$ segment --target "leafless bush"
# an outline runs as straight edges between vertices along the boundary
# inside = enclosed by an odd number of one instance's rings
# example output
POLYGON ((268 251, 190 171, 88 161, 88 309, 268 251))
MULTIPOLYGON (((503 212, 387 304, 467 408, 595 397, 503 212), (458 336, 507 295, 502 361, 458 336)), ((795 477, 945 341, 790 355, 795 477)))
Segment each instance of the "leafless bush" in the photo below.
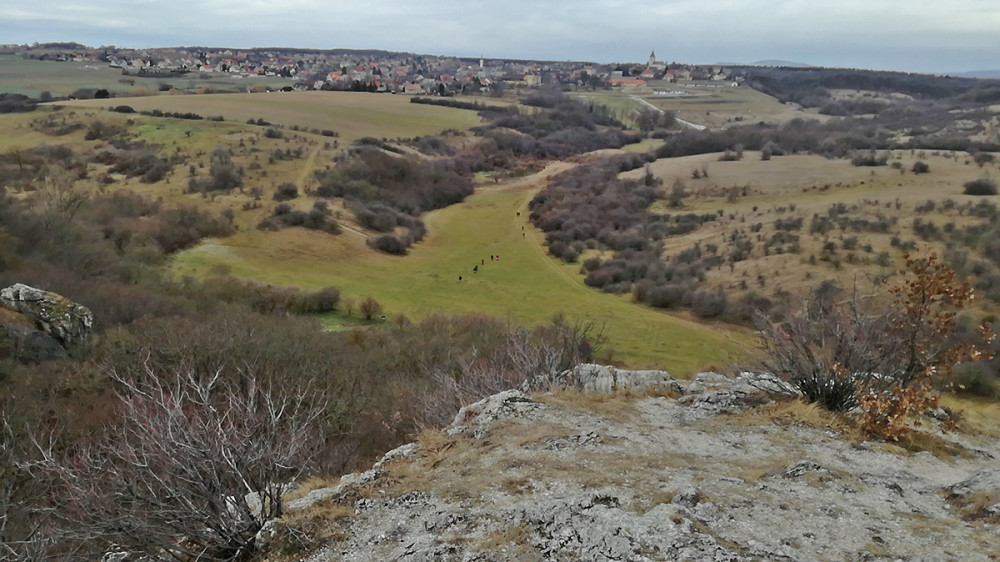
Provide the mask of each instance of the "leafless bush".
POLYGON ((799 392, 808 400, 834 411, 846 411, 861 405, 867 428, 886 437, 897 438, 904 429, 905 418, 931 402, 933 386, 949 386, 953 383, 952 368, 963 360, 977 361, 990 355, 985 347, 996 336, 986 323, 978 327, 974 336, 956 342, 956 313, 972 301, 975 293, 933 254, 925 258, 906 257, 905 277, 880 300, 873 292, 866 295, 855 292, 842 299, 833 290, 813 291, 800 309, 778 323, 758 314, 763 354, 756 368, 775 376, 787 392, 799 392))
POLYGON ((808 402, 815 402, 832 411, 847 411, 858 405, 856 395, 859 384, 891 371, 889 363, 895 360, 889 347, 898 347, 890 335, 892 324, 890 316, 884 312, 869 312, 874 309, 872 296, 855 295, 851 298, 834 302, 828 295, 815 291, 807 297, 799 310, 776 323, 762 313, 757 314, 757 326, 761 333, 762 358, 755 370, 775 375, 788 393, 801 393, 808 402))
POLYGON ((245 558, 254 551, 255 536, 266 522, 282 514, 281 496, 287 484, 301 474, 312 455, 313 430, 323 407, 309 402, 306 390, 284 395, 251 375, 234 383, 218 375, 200 379, 190 372, 160 379, 148 368, 145 373, 129 377, 114 375, 121 408, 121 422, 96 438, 93 444, 63 453, 54 445, 37 443, 43 459, 29 468, 52 484, 53 513, 65 527, 67 541, 80 543, 98 555, 113 545, 157 559, 167 557, 177 560, 232 560, 245 558))
POLYGON ((416 415, 418 425, 426 427, 442 427, 450 421, 460 408, 488 396, 509 389, 525 387, 531 390, 546 390, 561 372, 579 363, 590 360, 594 350, 604 344, 603 328, 591 322, 583 322, 571 325, 558 316, 552 324, 533 331, 521 328, 509 332, 504 342, 489 356, 479 356, 475 349, 469 356, 460 360, 457 374, 437 367, 429 371, 432 388, 419 402, 416 415))

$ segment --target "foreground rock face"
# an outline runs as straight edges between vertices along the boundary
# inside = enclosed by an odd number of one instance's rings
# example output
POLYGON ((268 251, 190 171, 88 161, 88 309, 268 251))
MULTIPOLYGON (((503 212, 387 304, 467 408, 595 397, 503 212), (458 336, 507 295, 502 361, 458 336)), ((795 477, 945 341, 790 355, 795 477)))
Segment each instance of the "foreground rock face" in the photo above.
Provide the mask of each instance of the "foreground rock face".
POLYGON ((93 315, 89 309, 59 295, 18 283, 0 291, 0 306, 17 312, 32 320, 37 328, 67 348, 82 342, 88 338, 93 326, 93 315))
POLYGON ((294 526, 296 514, 335 503, 348 508, 354 516, 320 523, 328 539, 307 560, 687 560, 986 560, 1000 551, 1000 537, 987 505, 984 519, 963 520, 955 502, 962 498, 997 498, 999 444, 996 437, 961 436, 969 458, 945 461, 925 452, 911 454, 877 443, 850 444, 830 430, 774 422, 746 407, 763 402, 752 376, 732 379, 706 372, 690 382, 669 380, 665 373, 638 375, 656 389, 671 388, 670 395, 630 397, 596 392, 638 378, 631 372, 585 366, 562 375, 574 386, 595 392, 559 392, 529 396, 519 391, 507 391, 466 407, 447 430, 390 452, 367 473, 344 476, 339 486, 315 491, 289 505, 288 524, 294 526))

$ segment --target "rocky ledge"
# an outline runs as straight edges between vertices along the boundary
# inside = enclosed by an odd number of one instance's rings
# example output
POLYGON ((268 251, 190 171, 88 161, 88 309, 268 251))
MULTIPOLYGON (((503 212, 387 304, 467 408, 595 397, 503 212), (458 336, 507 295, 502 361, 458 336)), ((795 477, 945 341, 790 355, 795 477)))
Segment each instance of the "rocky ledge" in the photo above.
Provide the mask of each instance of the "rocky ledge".
POLYGON ((748 375, 734 379, 706 372, 689 381, 676 381, 661 371, 626 371, 586 364, 563 374, 561 384, 578 390, 528 394, 516 389, 500 393, 463 409, 450 427, 390 452, 368 472, 344 476, 338 486, 316 490, 289 503, 286 519, 268 527, 261 539, 277 542, 295 537, 312 562, 332 560, 837 560, 990 560, 1000 552, 1000 473, 997 469, 1000 446, 996 435, 949 434, 956 456, 911 453, 885 443, 848 440, 832 428, 799 423, 759 391, 768 381, 748 375), (297 533, 281 532, 283 527, 300 529, 297 533))
POLYGON ((93 315, 88 308, 57 294, 18 283, 0 290, 0 357, 10 355, 23 362, 34 362, 66 357, 66 350, 87 340, 93 328, 93 315))

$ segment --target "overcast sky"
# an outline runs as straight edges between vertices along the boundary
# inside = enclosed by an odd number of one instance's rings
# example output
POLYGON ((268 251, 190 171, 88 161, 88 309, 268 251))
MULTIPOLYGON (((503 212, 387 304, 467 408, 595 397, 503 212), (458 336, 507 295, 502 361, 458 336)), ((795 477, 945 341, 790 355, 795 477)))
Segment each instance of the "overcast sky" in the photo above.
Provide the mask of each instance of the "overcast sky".
POLYGON ((1000 0, 987 0, 499 0, 169 0, 105 0, 88 2, 77 0, 0 0, 0 43, 74 41, 90 45, 141 47, 192 45, 240 47, 270 46, 373 49, 447 55, 606 62, 645 61, 652 49, 660 60, 694 63, 743 62, 777 59, 818 65, 945 73, 1000 68, 1000 0))

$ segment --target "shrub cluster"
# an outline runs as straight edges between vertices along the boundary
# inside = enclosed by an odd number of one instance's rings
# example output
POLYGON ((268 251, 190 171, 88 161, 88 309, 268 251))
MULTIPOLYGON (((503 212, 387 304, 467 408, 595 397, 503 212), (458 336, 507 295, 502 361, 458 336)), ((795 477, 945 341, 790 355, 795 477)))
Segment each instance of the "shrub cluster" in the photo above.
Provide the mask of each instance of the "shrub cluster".
POLYGON ((346 199, 355 199, 363 203, 376 203, 391 207, 404 213, 414 215, 460 202, 473 192, 472 179, 456 168, 451 161, 428 161, 415 158, 393 156, 378 150, 364 149, 347 156, 331 170, 316 172, 320 184, 313 193, 323 197, 342 197, 346 199))
POLYGON ((775 384, 833 411, 844 412, 860 407, 862 425, 867 431, 895 441, 907 433, 911 423, 919 424, 919 416, 937 404, 934 389, 953 384, 952 369, 960 362, 977 361, 989 355, 987 347, 997 335, 986 324, 980 325, 970 337, 955 339, 959 332, 956 312, 964 308, 974 296, 969 285, 959 280, 955 273, 931 255, 925 258, 906 257, 906 278, 890 289, 891 302, 887 307, 879 305, 873 296, 852 295, 840 299, 836 290, 814 291, 799 310, 779 321, 758 314, 758 323, 764 352, 757 369, 775 376, 775 384))
POLYGON ((995 181, 988 177, 984 177, 978 179, 969 181, 964 184, 964 189, 963 193, 967 195, 986 196, 997 195, 997 186, 995 181))
POLYGON ((276 231, 283 227, 300 227, 323 231, 332 234, 338 234, 341 229, 339 224, 331 217, 331 213, 325 201, 317 200, 309 211, 294 210, 288 203, 280 203, 276 205, 271 216, 267 217, 258 224, 257 229, 276 231))
POLYGON ((0 93, 0 114, 28 112, 34 111, 37 107, 38 101, 22 94, 8 93, 0 93))

